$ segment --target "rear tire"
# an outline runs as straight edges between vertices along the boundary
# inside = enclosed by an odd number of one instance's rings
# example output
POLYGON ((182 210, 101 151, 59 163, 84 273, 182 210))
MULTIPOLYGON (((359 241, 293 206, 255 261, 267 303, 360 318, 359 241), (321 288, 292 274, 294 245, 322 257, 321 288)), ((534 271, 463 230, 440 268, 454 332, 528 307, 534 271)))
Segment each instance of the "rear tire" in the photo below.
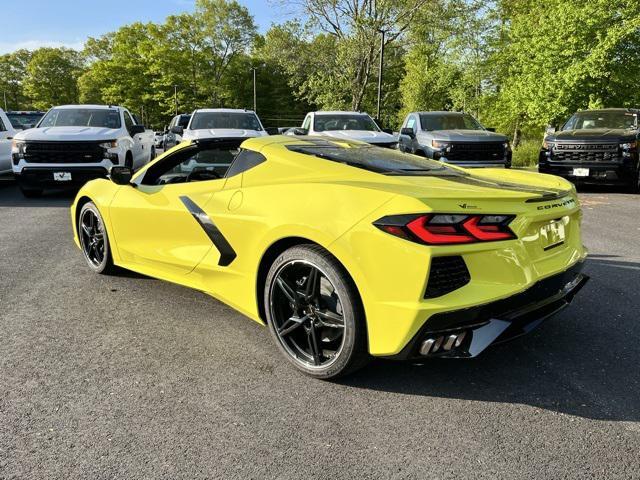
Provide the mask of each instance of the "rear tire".
POLYGON ((355 284, 342 265, 324 249, 315 245, 299 245, 286 250, 274 261, 267 275, 264 294, 264 302, 269 329, 279 349, 296 368, 309 376, 321 379, 334 379, 348 374, 366 365, 369 359, 364 311, 355 284))
POLYGON ((93 202, 87 202, 82 208, 78 216, 77 231, 84 257, 90 269, 99 274, 110 274, 114 272, 116 268, 113 262, 110 248, 110 244, 105 226, 103 220, 99 211, 93 202))
POLYGON ((131 152, 127 152, 125 157, 125 161, 124 165, 129 168, 133 170, 133 158, 131 152))
POLYGON ((640 166, 639 164, 637 171, 636 169, 635 179, 630 186, 630 191, 633 193, 640 193, 640 166))

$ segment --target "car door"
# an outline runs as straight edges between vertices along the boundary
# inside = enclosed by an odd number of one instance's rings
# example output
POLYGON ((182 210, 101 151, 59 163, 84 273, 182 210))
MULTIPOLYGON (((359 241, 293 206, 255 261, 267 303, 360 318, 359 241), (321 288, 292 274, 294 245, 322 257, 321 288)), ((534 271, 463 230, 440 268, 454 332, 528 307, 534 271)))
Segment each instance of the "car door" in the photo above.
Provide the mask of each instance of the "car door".
POLYGON ((406 118, 401 128, 411 128, 414 132, 414 138, 410 137, 411 136, 401 134, 399 137, 400 149, 405 152, 413 152, 415 148, 415 135, 417 131, 416 126, 416 116, 410 113, 406 118))
POLYGON ((0 174, 7 173, 11 171, 11 146, 13 131, 9 125, 5 125, 5 121, 0 117, 0 174))
POLYGON ((192 271, 211 249, 213 245, 201 208, 218 192, 225 187, 224 171, 233 158, 233 151, 228 151, 204 158, 199 146, 191 146, 179 150, 150 166, 141 177, 135 177, 136 185, 122 187, 116 194, 110 208, 110 217, 118 254, 125 263, 139 266, 144 272, 174 279, 192 271), (206 166, 214 163, 208 171, 206 166), (214 169, 221 169, 217 174, 214 169))
MULTIPOLYGON (((137 134, 132 136, 131 135, 133 143, 131 149, 133 160, 134 168, 140 168, 146 161, 146 153, 143 148, 142 134, 137 134)), ((131 127, 137 123, 135 121, 129 112, 125 110, 124 113, 125 125, 128 132, 131 132, 131 127)))

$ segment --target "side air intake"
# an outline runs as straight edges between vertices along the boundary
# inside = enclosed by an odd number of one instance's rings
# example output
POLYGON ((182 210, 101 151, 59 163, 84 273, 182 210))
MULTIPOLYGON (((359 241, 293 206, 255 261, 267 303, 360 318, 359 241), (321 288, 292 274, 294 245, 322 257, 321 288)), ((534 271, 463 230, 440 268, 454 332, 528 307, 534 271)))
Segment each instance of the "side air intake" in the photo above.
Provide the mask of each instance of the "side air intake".
POLYGON ((427 286, 424 297, 426 299, 439 297, 458 289, 470 282, 470 274, 462 256, 445 256, 443 257, 436 257, 432 258, 427 286))

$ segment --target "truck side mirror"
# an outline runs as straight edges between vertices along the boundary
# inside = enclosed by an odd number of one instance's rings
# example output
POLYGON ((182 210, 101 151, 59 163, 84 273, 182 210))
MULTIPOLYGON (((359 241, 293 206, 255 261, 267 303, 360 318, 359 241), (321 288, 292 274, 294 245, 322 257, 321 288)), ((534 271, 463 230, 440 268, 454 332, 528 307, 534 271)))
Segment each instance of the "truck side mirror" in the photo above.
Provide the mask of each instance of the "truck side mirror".
POLYGON ((130 167, 119 165, 115 166, 112 166, 110 170, 110 178, 112 182, 118 185, 126 185, 130 184, 131 179, 133 175, 133 171, 130 167))
POLYGON ((382 132, 389 134, 393 134, 393 130, 389 128, 381 128, 382 132))
POLYGON ((265 130, 268 135, 278 135, 279 133, 279 129, 276 127, 266 127, 265 130))
POLYGON ((492 127, 487 127, 486 130, 490 132, 495 132, 496 130, 496 128, 492 127))
POLYGON ((178 135, 182 136, 184 132, 184 128, 180 126, 175 126, 171 128, 171 132, 178 135))
POLYGON ((406 128, 402 128, 400 134, 406 136, 413 139, 414 137, 415 139, 415 134, 412 128, 404 127, 406 128))
POLYGON ((145 128, 144 125, 132 125, 129 129, 129 135, 133 137, 134 135, 141 134, 145 132, 145 128))
POLYGON ((307 129, 300 127, 296 127, 292 129, 292 133, 295 135, 308 135, 308 129, 307 129))

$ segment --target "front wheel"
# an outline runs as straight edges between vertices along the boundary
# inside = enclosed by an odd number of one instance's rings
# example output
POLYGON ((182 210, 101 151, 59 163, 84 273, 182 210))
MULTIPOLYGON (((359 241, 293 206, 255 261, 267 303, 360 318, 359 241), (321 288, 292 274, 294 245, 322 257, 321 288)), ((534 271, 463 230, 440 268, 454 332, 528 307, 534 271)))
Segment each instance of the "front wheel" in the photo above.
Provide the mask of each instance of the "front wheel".
POLYGON ((634 193, 640 193, 640 165, 639 165, 636 171, 635 178, 632 182, 630 186, 631 192, 634 193))
POLYGON ((355 285, 343 266, 323 248, 313 245, 303 245, 289 248, 275 260, 267 275, 264 300, 269 328, 280 350, 293 365, 306 374, 320 379, 330 379, 345 375, 365 365, 369 358, 367 350, 366 331, 363 309, 355 285))
POLYGON ((94 272, 102 274, 109 274, 113 272, 115 268, 111 255, 109 239, 101 215, 94 203, 90 202, 84 204, 78 217, 78 222, 77 229, 81 247, 86 261, 88 265, 94 272))

